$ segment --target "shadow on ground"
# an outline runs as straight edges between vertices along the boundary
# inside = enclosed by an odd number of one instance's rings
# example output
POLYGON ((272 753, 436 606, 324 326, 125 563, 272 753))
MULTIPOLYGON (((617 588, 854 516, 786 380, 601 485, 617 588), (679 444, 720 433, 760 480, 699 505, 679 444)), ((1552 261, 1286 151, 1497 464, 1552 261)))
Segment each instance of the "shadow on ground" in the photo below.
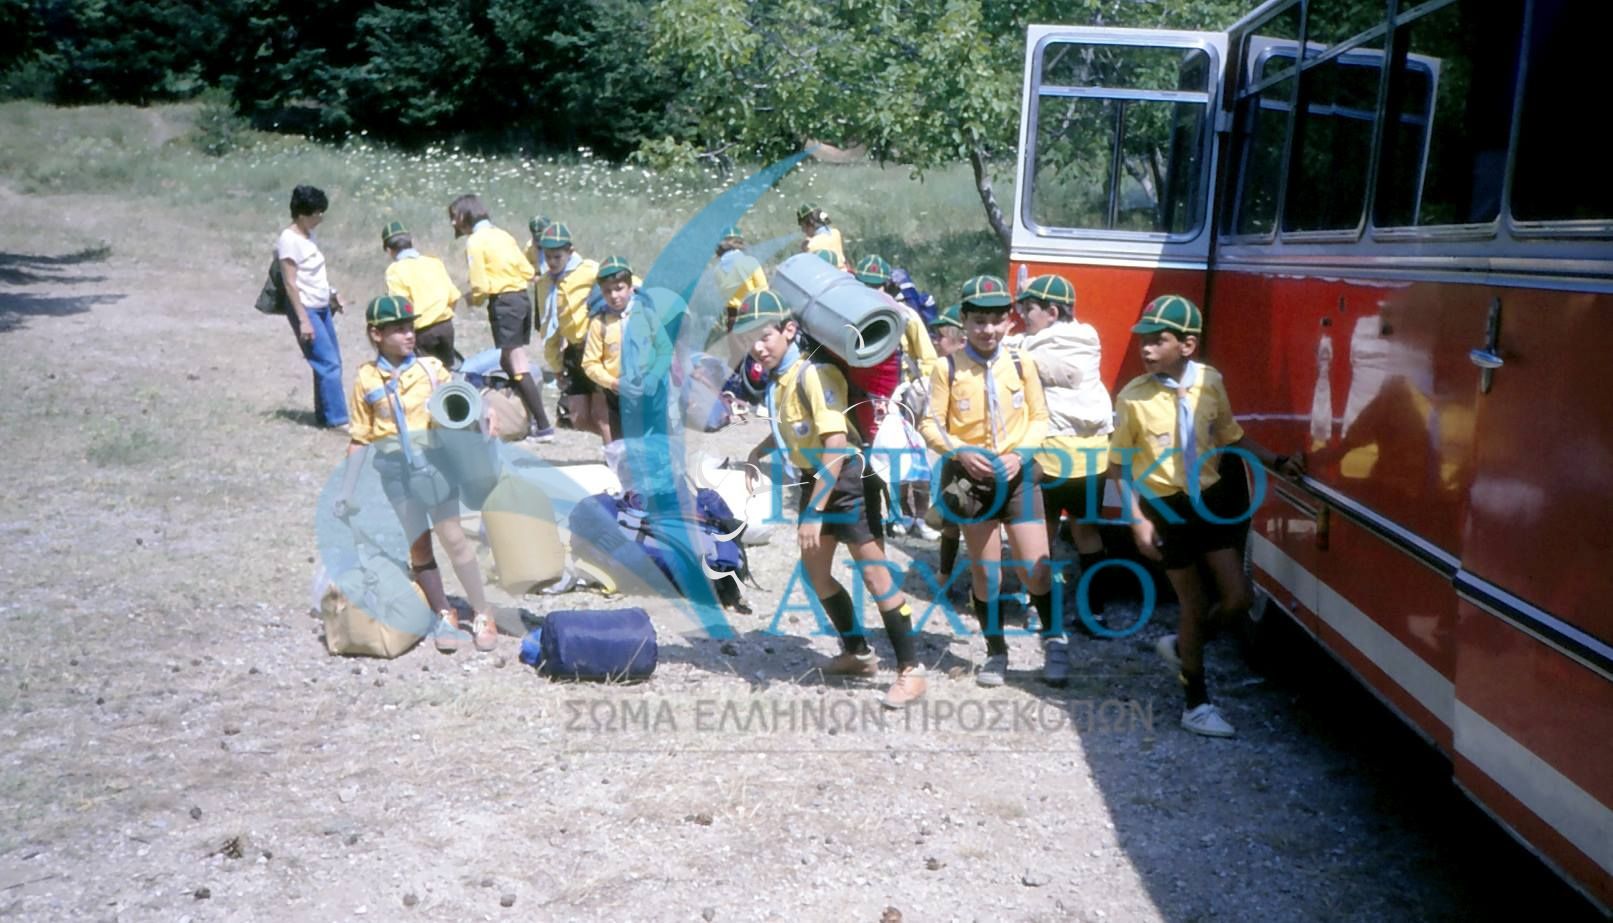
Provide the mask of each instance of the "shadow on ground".
MULTIPOLYGON (((24 254, 0 252, 0 287, 25 286, 46 287, 59 292, 66 286, 102 282, 105 277, 71 273, 73 268, 106 261, 112 252, 109 247, 102 246, 59 255, 24 254)), ((95 306, 120 300, 123 296, 106 294, 77 295, 0 290, 0 333, 22 327, 30 317, 59 317, 86 312, 95 306)))

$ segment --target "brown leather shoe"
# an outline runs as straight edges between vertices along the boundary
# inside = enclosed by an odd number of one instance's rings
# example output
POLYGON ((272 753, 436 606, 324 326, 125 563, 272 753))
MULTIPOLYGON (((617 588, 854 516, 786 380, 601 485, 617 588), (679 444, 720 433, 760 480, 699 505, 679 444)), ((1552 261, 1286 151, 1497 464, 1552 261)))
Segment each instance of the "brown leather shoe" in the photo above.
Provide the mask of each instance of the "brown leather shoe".
POLYGON ((878 669, 877 655, 871 650, 858 654, 843 652, 833 658, 820 669, 825 676, 842 677, 872 677, 877 675, 878 669))
POLYGON ((888 709, 897 710, 905 708, 923 698, 927 691, 926 668, 921 664, 916 664, 899 670, 896 681, 890 686, 882 700, 882 705, 888 709))

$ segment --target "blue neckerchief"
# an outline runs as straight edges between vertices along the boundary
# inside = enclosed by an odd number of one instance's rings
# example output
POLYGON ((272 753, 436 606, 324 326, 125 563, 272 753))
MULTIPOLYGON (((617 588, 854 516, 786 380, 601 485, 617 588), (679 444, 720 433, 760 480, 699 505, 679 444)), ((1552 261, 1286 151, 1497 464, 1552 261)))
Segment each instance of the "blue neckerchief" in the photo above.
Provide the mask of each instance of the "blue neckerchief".
POLYGON ((417 249, 411 247, 401 250, 395 258, 395 261, 402 261, 402 260, 419 258, 420 254, 417 249))
POLYGON ((1189 359, 1180 382, 1163 373, 1156 373, 1154 377, 1160 384, 1174 391, 1177 409, 1178 445, 1182 452, 1185 479, 1190 491, 1196 494, 1198 451, 1194 423, 1193 407, 1188 395, 1190 388, 1197 383, 1199 377, 1198 364, 1189 359))
POLYGON ((412 354, 399 366, 394 366, 383 354, 376 357, 376 365, 384 374, 384 386, 392 408, 401 446, 406 458, 412 466, 414 462, 414 456, 408 426, 402 409, 401 398, 398 392, 398 384, 403 373, 415 363, 415 358, 412 354))
POLYGON ((558 273, 549 272, 552 282, 551 289, 545 299, 544 312, 544 336, 545 342, 552 337, 559 326, 558 315, 558 294, 561 280, 580 265, 582 258, 574 251, 568 258, 567 262, 558 273))
POLYGON ((995 450, 1003 436, 1002 425, 1002 417, 992 371, 992 364, 1001 353, 1001 347, 989 358, 982 355, 970 343, 965 343, 964 348, 965 354, 984 367, 984 388, 987 399, 988 420, 992 442, 991 448, 995 450))
POLYGON ((769 418, 769 424, 777 447, 787 455, 787 447, 779 427, 779 419, 776 394, 779 382, 802 358, 798 345, 792 341, 778 365, 770 375, 765 397, 765 402, 769 418))
POLYGON ((483 230, 493 227, 492 222, 488 219, 482 219, 474 224, 472 230, 472 234, 477 233, 483 230))
POLYGON ((813 236, 819 236, 831 234, 831 228, 827 225, 819 225, 813 233, 813 236))

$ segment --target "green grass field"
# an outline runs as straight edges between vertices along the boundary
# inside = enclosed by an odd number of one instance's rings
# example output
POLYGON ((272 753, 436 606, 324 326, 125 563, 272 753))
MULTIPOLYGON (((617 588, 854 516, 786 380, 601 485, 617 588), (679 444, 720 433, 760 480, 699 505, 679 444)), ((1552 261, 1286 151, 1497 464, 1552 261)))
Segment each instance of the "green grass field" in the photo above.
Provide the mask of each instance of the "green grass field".
MULTIPOLYGON (((285 220, 290 187, 307 182, 327 190, 332 204, 319 238, 334 268, 368 266, 380 273, 378 232, 385 222, 399 220, 412 229, 422 249, 446 257, 454 244, 444 211, 451 198, 466 191, 482 194, 497 222, 525 242, 525 223, 535 213, 567 222, 586 257, 619 253, 646 268, 679 228, 710 200, 760 165, 740 165, 729 178, 699 173, 658 174, 642 168, 599 162, 584 152, 565 157, 490 156, 437 146, 415 154, 368 143, 361 137, 340 146, 247 131, 232 134, 228 152, 216 157, 201 152, 210 138, 207 107, 184 105, 149 108, 98 106, 64 109, 28 102, 0 103, 0 176, 19 193, 98 193, 151 198, 194 212, 206 231, 240 239, 239 256, 250 264, 285 220)), ((821 204, 844 234, 852 260, 874 252, 907 269, 945 305, 968 275, 1004 271, 1005 257, 988 227, 968 170, 962 166, 914 179, 904 166, 808 164, 787 175, 741 223, 752 242, 796 233, 794 209, 806 200, 821 204)), ((997 188, 1005 207, 1011 199, 1011 177, 1004 177, 997 188)))

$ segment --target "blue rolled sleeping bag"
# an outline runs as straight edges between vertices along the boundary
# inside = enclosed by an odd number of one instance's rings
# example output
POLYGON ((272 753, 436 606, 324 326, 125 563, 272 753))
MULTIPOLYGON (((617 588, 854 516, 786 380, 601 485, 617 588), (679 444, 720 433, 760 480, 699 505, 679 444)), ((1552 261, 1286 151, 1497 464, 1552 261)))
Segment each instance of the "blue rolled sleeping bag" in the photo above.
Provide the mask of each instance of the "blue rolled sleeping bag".
POLYGON ((607 610, 559 610, 549 613, 544 621, 539 639, 540 654, 539 671, 555 679, 638 681, 649 679, 657 664, 658 648, 654 627, 642 607, 607 610))

